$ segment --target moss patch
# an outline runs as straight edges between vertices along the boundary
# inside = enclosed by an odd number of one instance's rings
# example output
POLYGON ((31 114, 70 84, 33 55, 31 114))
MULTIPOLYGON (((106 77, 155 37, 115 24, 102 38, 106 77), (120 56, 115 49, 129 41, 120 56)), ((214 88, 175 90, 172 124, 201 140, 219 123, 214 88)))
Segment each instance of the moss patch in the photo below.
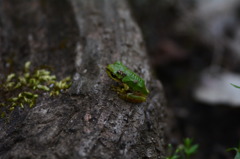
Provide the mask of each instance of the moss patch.
POLYGON ((51 96, 58 95, 63 92, 71 86, 71 78, 67 77, 62 80, 58 81, 56 80, 56 76, 51 74, 51 72, 45 69, 36 69, 32 72, 30 68, 31 63, 26 61, 23 71, 18 74, 14 73, 7 75, 6 79, 1 82, 0 85, 0 115, 3 119, 5 117, 18 107, 23 108, 27 106, 31 108, 35 106, 37 98, 43 93, 47 93, 51 96))

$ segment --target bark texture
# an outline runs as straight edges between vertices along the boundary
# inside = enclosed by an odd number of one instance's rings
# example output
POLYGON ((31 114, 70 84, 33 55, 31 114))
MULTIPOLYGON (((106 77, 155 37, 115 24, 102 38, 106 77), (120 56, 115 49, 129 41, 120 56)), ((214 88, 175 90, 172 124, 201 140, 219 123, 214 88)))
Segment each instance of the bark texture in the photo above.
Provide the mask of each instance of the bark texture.
POLYGON ((105 159, 116 158, 163 158, 164 152, 164 140, 165 114, 164 109, 165 105, 162 86, 160 82, 153 78, 148 63, 144 43, 139 29, 131 15, 127 3, 122 0, 36 0, 20 0, 0 0, 0 62, 1 78, 10 70, 18 71, 26 61, 31 61, 34 66, 50 65, 54 73, 61 78, 69 75, 73 75, 73 84, 67 93, 54 98, 44 94, 38 99, 37 104, 34 108, 14 111, 9 122, 0 119, 0 159, 21 158, 37 159, 44 158, 57 159, 101 158, 105 159), (105 69, 106 65, 120 60, 145 79, 150 93, 146 103, 134 104, 123 101, 111 89, 111 85, 116 83, 107 76, 105 69), (10 68, 8 63, 12 63, 10 68))

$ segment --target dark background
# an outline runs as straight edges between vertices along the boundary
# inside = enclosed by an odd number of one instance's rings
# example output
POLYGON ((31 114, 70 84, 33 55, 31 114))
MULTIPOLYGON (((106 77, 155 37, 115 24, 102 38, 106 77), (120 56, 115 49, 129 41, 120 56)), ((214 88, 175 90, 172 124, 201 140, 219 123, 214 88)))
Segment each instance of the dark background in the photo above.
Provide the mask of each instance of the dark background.
POLYGON ((193 158, 198 159, 230 159, 234 157, 234 152, 226 152, 226 148, 237 147, 239 143, 240 133, 240 110, 238 106, 233 107, 227 103, 217 103, 210 104, 204 101, 197 101, 193 96, 194 92, 200 81, 202 72, 207 69, 212 68, 213 65, 220 68, 219 74, 223 70, 228 70, 239 74, 239 62, 228 44, 228 41, 234 40, 240 19, 240 7, 236 5, 231 9, 231 13, 226 12, 220 13, 223 15, 230 14, 229 18, 221 19, 221 15, 217 15, 209 22, 203 18, 187 20, 198 7, 197 1, 190 0, 181 2, 176 0, 169 1, 165 0, 129 0, 135 18, 143 32, 151 65, 155 71, 155 75, 160 79, 164 86, 168 103, 169 118, 167 135, 171 144, 176 145, 180 144, 184 138, 189 137, 194 139, 195 143, 199 144, 199 150, 193 158), (222 23, 215 25, 221 29, 211 36, 211 30, 215 30, 209 27, 208 23, 213 23, 215 18, 219 18, 222 23), (233 17, 235 21, 227 21, 233 17), (182 25, 186 29, 180 29, 182 25), (220 51, 215 48, 221 48, 220 51))

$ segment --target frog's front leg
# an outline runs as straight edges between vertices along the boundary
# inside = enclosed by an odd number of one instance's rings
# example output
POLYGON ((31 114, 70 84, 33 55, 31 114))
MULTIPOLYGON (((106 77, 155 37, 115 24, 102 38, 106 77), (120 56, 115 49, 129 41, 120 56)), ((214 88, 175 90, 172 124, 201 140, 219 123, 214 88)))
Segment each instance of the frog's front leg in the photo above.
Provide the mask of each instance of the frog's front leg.
POLYGON ((123 88, 118 86, 114 86, 112 85, 111 87, 113 91, 117 92, 119 94, 126 94, 126 90, 123 88))
POLYGON ((122 88, 126 91, 127 91, 129 90, 129 86, 127 84, 123 83, 123 87, 125 88, 122 88))
POLYGON ((112 90, 118 92, 123 93, 127 93, 125 92, 129 90, 129 86, 127 84, 121 83, 120 82, 121 87, 116 86, 112 86, 112 90))

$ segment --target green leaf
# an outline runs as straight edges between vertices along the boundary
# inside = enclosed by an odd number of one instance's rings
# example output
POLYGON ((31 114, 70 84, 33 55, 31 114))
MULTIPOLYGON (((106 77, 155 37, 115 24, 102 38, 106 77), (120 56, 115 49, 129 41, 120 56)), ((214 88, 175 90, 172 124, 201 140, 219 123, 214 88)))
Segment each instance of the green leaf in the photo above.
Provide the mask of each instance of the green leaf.
POLYGON ((240 159, 240 152, 237 152, 235 158, 233 159, 240 159))
POLYGON ((239 148, 233 147, 235 148, 230 148, 226 150, 228 151, 232 151, 232 150, 236 151, 236 155, 235 155, 234 159, 240 159, 240 146, 239 148))
POLYGON ((32 62, 28 61, 25 63, 24 70, 26 72, 28 72, 30 67, 31 63, 32 62))
POLYGON ((230 83, 230 84, 236 88, 239 88, 240 90, 240 86, 230 83))
POLYGON ((13 73, 12 73, 8 75, 7 78, 6 82, 10 82, 16 75, 13 73))
POLYGON ((199 146, 196 144, 192 146, 186 149, 185 148, 185 153, 189 155, 190 155, 194 154, 197 150, 199 146))
POLYGON ((179 159, 179 156, 177 155, 172 155, 174 156, 167 157, 164 159, 179 159))
POLYGON ((45 91, 49 91, 50 89, 46 86, 42 85, 38 84, 40 85, 37 85, 37 88, 45 91))
POLYGON ((184 139, 184 146, 183 144, 184 153, 186 154, 187 158, 188 158, 195 153, 196 153, 197 149, 198 149, 198 145, 197 144, 193 145, 192 146, 193 140, 189 138, 185 138, 187 139, 184 139))

